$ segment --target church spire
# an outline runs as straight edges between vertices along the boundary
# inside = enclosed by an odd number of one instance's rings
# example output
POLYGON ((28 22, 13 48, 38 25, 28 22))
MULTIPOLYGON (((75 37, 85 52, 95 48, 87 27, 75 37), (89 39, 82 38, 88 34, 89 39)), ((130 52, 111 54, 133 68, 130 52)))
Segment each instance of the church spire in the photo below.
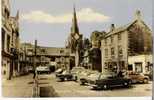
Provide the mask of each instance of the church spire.
POLYGON ((76 14, 75 5, 73 7, 73 17, 72 22, 71 33, 75 33, 79 34, 79 30, 77 20, 76 14))

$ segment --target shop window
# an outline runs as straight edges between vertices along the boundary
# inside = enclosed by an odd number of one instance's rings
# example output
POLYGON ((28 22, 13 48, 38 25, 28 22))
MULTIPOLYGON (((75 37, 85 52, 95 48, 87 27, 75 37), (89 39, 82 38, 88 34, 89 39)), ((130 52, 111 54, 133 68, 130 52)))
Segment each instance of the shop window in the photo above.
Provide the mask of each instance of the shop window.
POLYGON ((135 63, 135 70, 137 73, 141 73, 143 69, 142 68, 142 62, 139 62, 135 63))

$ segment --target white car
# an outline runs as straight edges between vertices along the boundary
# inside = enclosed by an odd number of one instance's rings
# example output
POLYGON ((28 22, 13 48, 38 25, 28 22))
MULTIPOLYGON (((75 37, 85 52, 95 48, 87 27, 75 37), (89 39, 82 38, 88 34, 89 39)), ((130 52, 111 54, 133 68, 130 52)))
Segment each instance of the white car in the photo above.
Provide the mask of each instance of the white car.
POLYGON ((38 74, 45 73, 49 74, 50 72, 50 68, 46 66, 40 66, 36 68, 36 70, 38 74))

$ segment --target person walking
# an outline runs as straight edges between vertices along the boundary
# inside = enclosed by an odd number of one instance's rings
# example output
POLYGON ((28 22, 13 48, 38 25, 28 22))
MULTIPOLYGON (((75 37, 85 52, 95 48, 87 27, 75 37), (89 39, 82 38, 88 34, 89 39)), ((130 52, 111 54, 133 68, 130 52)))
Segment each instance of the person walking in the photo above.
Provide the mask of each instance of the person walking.
POLYGON ((33 73, 33 78, 34 80, 36 76, 36 72, 34 68, 33 73))

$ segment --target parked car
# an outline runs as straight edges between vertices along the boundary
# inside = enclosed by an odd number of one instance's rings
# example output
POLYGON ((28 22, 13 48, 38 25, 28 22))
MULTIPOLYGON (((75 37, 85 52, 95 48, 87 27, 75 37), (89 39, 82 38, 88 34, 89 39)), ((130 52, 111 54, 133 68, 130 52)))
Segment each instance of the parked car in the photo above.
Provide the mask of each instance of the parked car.
POLYGON ((132 72, 130 73, 129 74, 130 79, 131 77, 132 83, 148 83, 149 81, 149 77, 144 75, 143 73, 132 72))
POLYGON ((34 68, 32 66, 28 66, 28 71, 29 73, 33 73, 34 72, 34 68))
POLYGON ((45 73, 48 74, 50 73, 50 71, 49 67, 45 66, 40 66, 36 68, 36 72, 39 74, 45 73))
POLYGON ((60 68, 56 70, 55 73, 56 77, 59 73, 60 74, 64 71, 62 70, 64 69, 60 68))
POLYGON ((80 75, 80 85, 84 85, 88 83, 88 80, 92 79, 92 76, 101 74, 97 71, 88 70, 84 72, 83 73, 81 77, 80 75))
POLYGON ((64 70, 62 73, 56 74, 56 79, 57 77, 60 81, 71 80, 75 80, 71 72, 70 74, 70 71, 64 70))
POLYGON ((79 78, 81 74, 81 72, 82 72, 86 69, 83 67, 74 67, 71 71, 71 73, 75 79, 75 81, 79 80, 79 78))
POLYGON ((148 76, 150 80, 153 80, 153 70, 152 70, 147 73, 143 75, 148 76))
POLYGON ((120 77, 116 74, 112 72, 107 72, 103 73, 97 74, 92 74, 89 78, 88 82, 89 86, 93 88, 94 89, 108 89, 112 87, 121 86, 129 87, 131 84, 131 79, 127 77, 120 77))

